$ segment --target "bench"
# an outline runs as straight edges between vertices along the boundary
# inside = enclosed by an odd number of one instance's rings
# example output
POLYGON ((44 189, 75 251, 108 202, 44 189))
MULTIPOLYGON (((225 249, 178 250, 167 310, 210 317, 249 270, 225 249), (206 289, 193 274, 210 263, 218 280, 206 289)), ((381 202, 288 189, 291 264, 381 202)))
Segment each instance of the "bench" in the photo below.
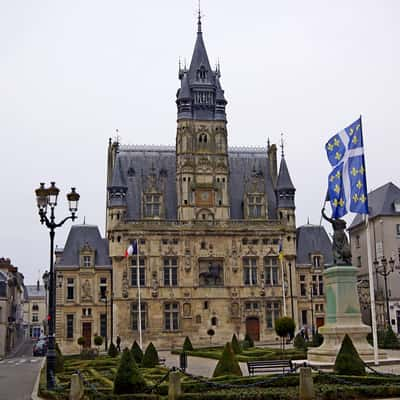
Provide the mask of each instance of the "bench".
POLYGON ((247 364, 249 375, 253 375, 258 372, 258 373, 271 372, 280 372, 284 373, 286 370, 291 371, 293 370, 293 365, 291 360, 268 360, 266 361, 248 361, 247 364))

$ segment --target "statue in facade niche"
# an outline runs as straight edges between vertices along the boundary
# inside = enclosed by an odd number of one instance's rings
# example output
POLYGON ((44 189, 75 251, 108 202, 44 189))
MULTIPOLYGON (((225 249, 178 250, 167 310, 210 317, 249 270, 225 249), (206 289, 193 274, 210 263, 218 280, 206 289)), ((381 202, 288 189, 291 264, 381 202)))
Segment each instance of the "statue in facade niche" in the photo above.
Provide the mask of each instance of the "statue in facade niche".
POLYGON ((82 285, 82 300, 91 300, 92 298, 91 291, 91 287, 90 283, 88 279, 86 279, 84 283, 82 285))
POLYGON ((342 219, 335 219, 327 217, 325 213, 325 207, 321 211, 322 217, 327 221, 331 223, 334 232, 333 235, 333 241, 332 248, 334 265, 342 266, 345 265, 351 265, 351 252, 349 242, 347 236, 345 232, 346 226, 346 221, 342 219))

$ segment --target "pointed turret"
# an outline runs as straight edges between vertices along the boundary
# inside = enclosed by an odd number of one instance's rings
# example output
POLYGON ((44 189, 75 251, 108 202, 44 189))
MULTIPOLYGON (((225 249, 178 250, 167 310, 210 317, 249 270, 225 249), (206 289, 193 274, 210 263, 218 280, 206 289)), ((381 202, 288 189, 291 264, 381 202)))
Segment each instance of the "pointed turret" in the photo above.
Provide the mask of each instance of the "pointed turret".
POLYGON ((219 120, 226 121, 225 107, 227 103, 219 80, 220 74, 218 67, 214 72, 211 67, 203 39, 201 17, 199 10, 197 36, 189 69, 184 68, 179 70, 179 77, 181 81, 181 88, 178 90, 176 103, 178 108, 178 120, 188 119, 205 120, 219 120))
POLYGON ((279 208, 295 208, 295 188, 290 177, 286 161, 284 157, 282 157, 281 160, 277 182, 276 191, 277 189, 278 205, 279 208))

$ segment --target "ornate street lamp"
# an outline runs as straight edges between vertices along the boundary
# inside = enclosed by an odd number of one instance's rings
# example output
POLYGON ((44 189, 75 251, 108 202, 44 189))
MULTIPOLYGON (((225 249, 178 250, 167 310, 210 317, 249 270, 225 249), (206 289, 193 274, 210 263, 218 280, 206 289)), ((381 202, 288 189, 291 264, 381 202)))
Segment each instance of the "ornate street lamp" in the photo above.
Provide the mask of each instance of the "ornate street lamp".
POLYGON ((47 276, 49 294, 48 299, 48 346, 46 358, 47 366, 47 388, 50 390, 55 388, 55 363, 56 359, 55 344, 55 325, 56 289, 56 279, 54 268, 54 245, 55 229, 62 226, 69 218, 73 221, 77 218, 76 215, 80 195, 75 191, 75 188, 71 188, 71 192, 67 196, 69 204, 69 208, 71 215, 65 218, 59 223, 55 223, 55 217, 54 210, 57 205, 57 201, 60 190, 55 186, 55 182, 51 182, 50 187, 46 188, 44 183, 40 183, 40 187, 35 190, 40 219, 41 223, 46 225, 49 230, 50 238, 50 270, 47 276), (50 217, 47 216, 49 206, 50 210, 50 217))
POLYGON ((379 262, 375 259, 373 263, 375 269, 378 274, 384 277, 385 289, 385 299, 386 305, 387 319, 387 323, 389 327, 390 325, 390 321, 389 300, 388 295, 387 278, 394 270, 394 266, 395 262, 392 257, 390 258, 388 262, 385 256, 383 256, 380 261, 380 265, 379 266, 379 262), (389 265, 389 269, 387 269, 388 263, 389 265))

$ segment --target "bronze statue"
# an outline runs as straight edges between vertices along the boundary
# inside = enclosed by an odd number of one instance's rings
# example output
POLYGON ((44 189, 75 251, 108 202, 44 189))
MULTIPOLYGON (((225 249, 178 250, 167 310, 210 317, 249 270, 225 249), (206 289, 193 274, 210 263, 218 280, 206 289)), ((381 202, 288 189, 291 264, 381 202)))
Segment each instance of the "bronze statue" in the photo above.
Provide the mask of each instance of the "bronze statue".
POLYGON ((332 224, 333 230, 333 242, 332 247, 334 264, 338 266, 346 265, 351 266, 351 252, 349 243, 345 232, 346 226, 346 221, 342 219, 335 219, 327 217, 325 213, 325 207, 321 211, 323 218, 332 224))

